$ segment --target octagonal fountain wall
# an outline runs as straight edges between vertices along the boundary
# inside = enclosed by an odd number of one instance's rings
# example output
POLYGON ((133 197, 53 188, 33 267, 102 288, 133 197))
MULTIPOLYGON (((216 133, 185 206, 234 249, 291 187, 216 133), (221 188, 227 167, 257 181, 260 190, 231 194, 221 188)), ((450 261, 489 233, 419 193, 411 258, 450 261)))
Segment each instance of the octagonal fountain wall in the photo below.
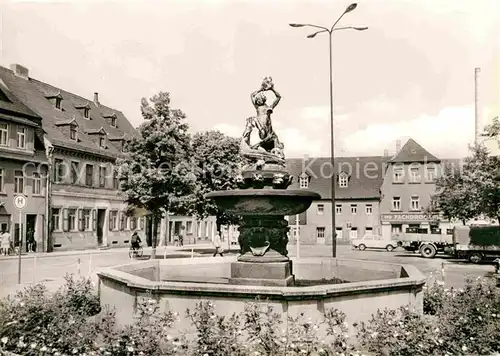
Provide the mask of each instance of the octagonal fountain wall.
POLYGON ((414 266, 357 260, 322 258, 300 258, 293 261, 293 273, 296 279, 296 286, 251 286, 230 284, 231 276, 231 264, 237 259, 233 257, 217 258, 203 258, 178 259, 137 262, 105 269, 99 272, 99 293, 101 304, 115 306, 118 324, 123 325, 133 322, 137 304, 140 298, 152 297, 158 300, 161 310, 170 310, 179 313, 181 319, 176 325, 180 330, 191 325, 185 317, 185 310, 194 308, 197 302, 204 300, 212 301, 218 314, 228 316, 235 312, 242 312, 246 302, 270 303, 276 312, 282 314, 284 318, 304 312, 313 320, 319 320, 326 309, 335 308, 346 313, 348 323, 367 321, 378 309, 393 308, 409 305, 421 313, 423 309, 423 286, 426 278, 414 266))

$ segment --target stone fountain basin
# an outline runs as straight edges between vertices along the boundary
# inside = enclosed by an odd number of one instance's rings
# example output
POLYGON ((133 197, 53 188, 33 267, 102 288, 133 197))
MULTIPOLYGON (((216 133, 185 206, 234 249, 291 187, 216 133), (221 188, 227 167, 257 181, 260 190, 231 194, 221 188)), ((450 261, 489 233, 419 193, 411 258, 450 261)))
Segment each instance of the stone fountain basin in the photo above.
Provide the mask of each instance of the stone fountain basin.
POLYGON ((217 191, 206 194, 206 198, 213 200, 219 208, 228 213, 239 215, 263 215, 286 216, 299 214, 307 210, 310 206, 313 200, 322 198, 319 194, 306 189, 297 190, 285 189, 234 189, 236 190, 217 191))
POLYGON ((236 261, 236 257, 214 258, 203 258, 161 260, 137 262, 105 269, 99 272, 99 293, 101 304, 115 306, 117 320, 120 325, 129 324, 133 322, 138 300, 142 297, 153 297, 157 299, 161 310, 171 310, 180 314, 180 320, 176 325, 176 329, 183 329, 191 326, 185 315, 186 308, 193 309, 201 300, 209 300, 213 302, 217 313, 228 316, 235 312, 243 312, 245 303, 254 301, 260 297, 259 303, 269 303, 284 317, 297 315, 303 311, 313 321, 320 320, 324 311, 331 308, 336 308, 347 314, 347 322, 351 325, 355 322, 366 321, 379 309, 389 308, 393 309, 408 305, 423 313, 423 293, 422 288, 425 283, 425 276, 412 265, 393 264, 360 260, 321 258, 302 258, 293 260, 293 272, 297 281, 314 280, 316 285, 301 287, 274 287, 235 285, 228 284, 231 274, 231 263, 236 261), (320 280, 329 280, 336 278, 349 282, 335 284, 320 284, 320 280))

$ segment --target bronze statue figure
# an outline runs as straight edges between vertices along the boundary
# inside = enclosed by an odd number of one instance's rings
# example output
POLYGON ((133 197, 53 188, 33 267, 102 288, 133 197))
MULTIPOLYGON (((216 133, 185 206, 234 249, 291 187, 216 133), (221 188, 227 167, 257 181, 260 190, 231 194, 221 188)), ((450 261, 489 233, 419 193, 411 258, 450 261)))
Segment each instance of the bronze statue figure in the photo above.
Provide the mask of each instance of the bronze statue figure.
POLYGON ((271 77, 265 77, 262 83, 261 88, 251 94, 251 99, 256 111, 256 116, 246 119, 246 125, 241 144, 241 152, 243 156, 252 161, 261 160, 271 163, 284 163, 283 145, 279 140, 272 126, 271 114, 280 101, 281 96, 275 89, 271 77), (257 144, 251 145, 250 143, 251 133, 255 127, 258 131, 260 140, 257 144), (267 105, 267 98, 265 94, 266 91, 272 91, 276 98, 270 105, 267 105))

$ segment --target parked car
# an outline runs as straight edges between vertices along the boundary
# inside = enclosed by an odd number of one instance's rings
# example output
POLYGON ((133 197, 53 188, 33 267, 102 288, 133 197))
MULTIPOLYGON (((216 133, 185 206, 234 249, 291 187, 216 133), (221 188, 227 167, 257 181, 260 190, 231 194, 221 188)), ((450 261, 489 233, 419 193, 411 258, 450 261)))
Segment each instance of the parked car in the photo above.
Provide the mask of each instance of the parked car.
POLYGON ((367 248, 376 249, 385 249, 390 252, 397 248, 397 241, 385 238, 380 235, 372 234, 365 234, 361 239, 357 239, 352 241, 352 246, 362 251, 367 248))

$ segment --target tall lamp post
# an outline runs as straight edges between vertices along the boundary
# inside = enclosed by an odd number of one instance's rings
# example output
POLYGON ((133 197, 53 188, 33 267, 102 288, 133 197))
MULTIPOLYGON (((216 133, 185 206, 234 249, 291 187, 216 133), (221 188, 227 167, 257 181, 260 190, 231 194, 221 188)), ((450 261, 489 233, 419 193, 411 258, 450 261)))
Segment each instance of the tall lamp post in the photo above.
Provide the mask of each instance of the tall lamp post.
POLYGON ((368 27, 354 27, 352 26, 335 28, 335 27, 342 17, 347 13, 352 11, 358 6, 355 2, 346 8, 345 10, 330 28, 325 27, 312 24, 302 24, 296 23, 288 24, 292 27, 310 27, 320 29, 320 30, 307 36, 307 38, 312 38, 321 33, 327 32, 329 36, 329 62, 330 96, 330 107, 331 153, 331 165, 333 170, 331 180, 332 210, 331 208, 332 220, 332 257, 336 258, 336 237, 335 214, 335 190, 336 182, 334 156, 334 124, 333 101, 333 82, 332 75, 333 77, 332 50, 332 35, 334 31, 351 29, 359 31, 366 30, 368 27))

